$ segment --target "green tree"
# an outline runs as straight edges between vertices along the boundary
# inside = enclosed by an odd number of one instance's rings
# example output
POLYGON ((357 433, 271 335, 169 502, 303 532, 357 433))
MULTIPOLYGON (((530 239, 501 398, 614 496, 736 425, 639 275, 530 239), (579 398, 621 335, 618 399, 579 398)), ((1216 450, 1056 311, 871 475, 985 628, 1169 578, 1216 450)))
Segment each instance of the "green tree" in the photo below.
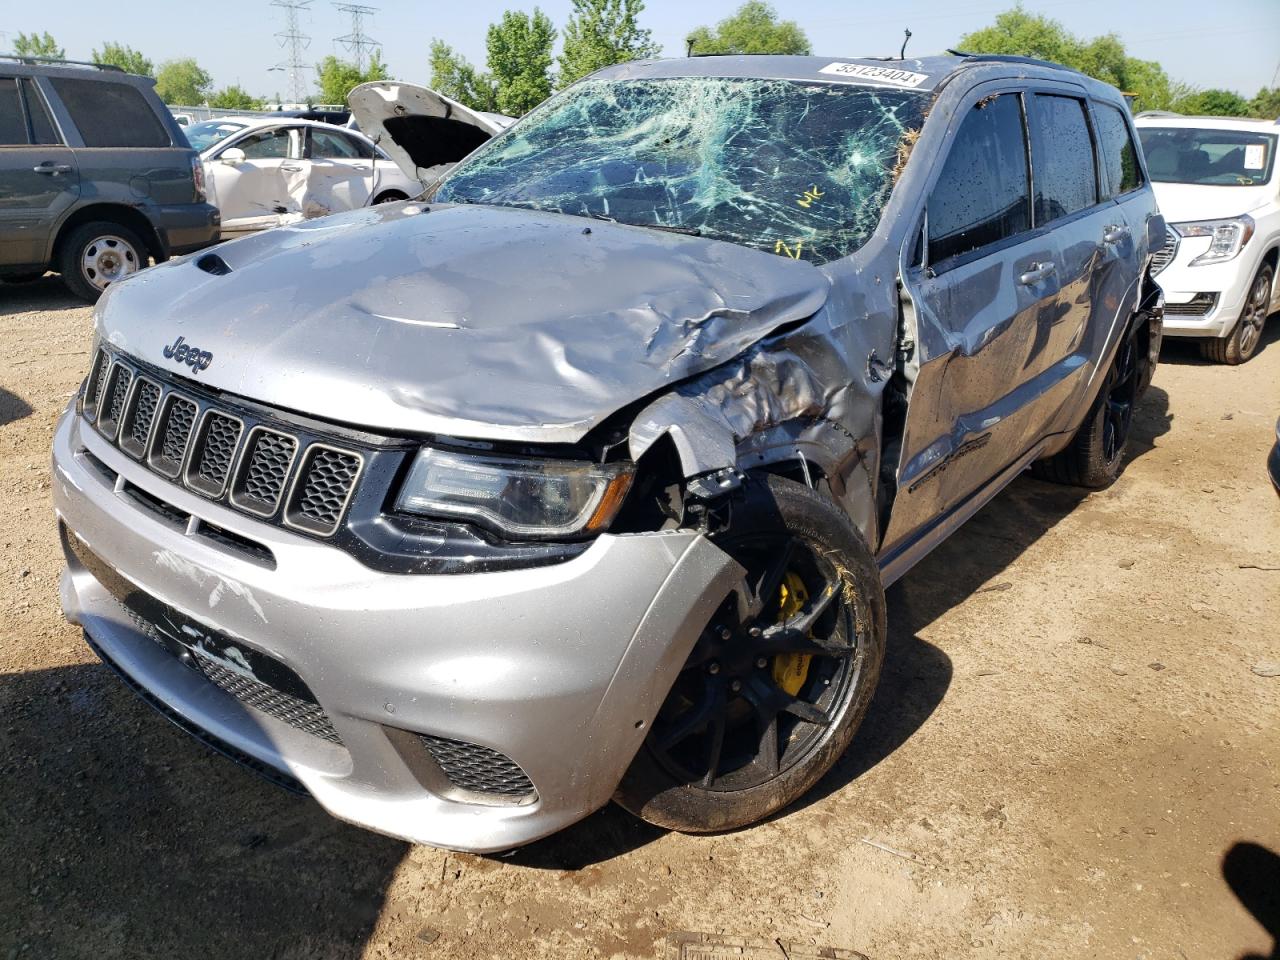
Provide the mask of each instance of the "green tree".
POLYGON ((1280 119, 1280 87, 1267 88, 1263 87, 1250 102, 1249 107, 1250 113, 1254 118, 1275 120, 1280 119))
POLYGON ((1250 104, 1240 95, 1234 92, 1221 89, 1209 89, 1196 92, 1177 101, 1174 106, 1177 112, 1191 115, 1208 116, 1246 117, 1250 115, 1250 104))
POLYGON ((441 39, 433 39, 430 49, 431 88, 475 110, 493 112, 498 110, 496 85, 490 76, 478 70, 441 39))
POLYGON ((505 11, 500 22, 489 27, 487 35, 488 68, 496 85, 496 103, 501 112, 515 116, 524 114, 547 98, 551 91, 552 47, 556 37, 556 30, 548 17, 536 6, 531 16, 519 11, 505 11))
POLYGON ((59 46, 51 34, 46 31, 42 34, 33 33, 29 35, 19 31, 13 45, 13 52, 19 56, 30 57, 40 57, 56 59, 65 59, 65 51, 63 47, 59 46))
POLYGON ((375 50, 367 67, 362 71, 354 62, 343 60, 333 55, 326 56, 316 67, 319 102, 327 104, 345 104, 348 93, 356 86, 365 82, 389 79, 389 71, 379 51, 375 50))
POLYGON ((156 92, 166 104, 172 104, 193 106, 203 104, 212 86, 212 77, 192 58, 182 58, 162 63, 156 75, 156 92))
POLYGON ((639 27, 637 21, 644 8, 644 0, 573 0, 574 11, 564 28, 563 50, 559 57, 558 85, 564 87, 604 67, 633 60, 657 56, 662 48, 651 40, 651 31, 639 27))
POLYGON ((803 30, 795 21, 779 21, 776 11, 763 0, 747 0, 734 14, 718 23, 714 30, 702 25, 688 35, 687 44, 692 53, 707 54, 784 54, 807 55, 811 53, 811 45, 803 30))
POLYGON ((1194 92, 1193 88, 1170 79, 1160 64, 1131 57, 1115 33, 1084 40, 1072 34, 1058 21, 1042 15, 1029 13, 1019 5, 998 15, 992 25, 962 36, 957 45, 958 49, 971 53, 1020 55, 1056 62, 1111 84, 1137 96, 1137 108, 1142 110, 1173 109, 1177 102, 1194 92))
POLYGON ((233 84, 220 89, 211 94, 208 100, 209 106, 221 109, 254 110, 262 110, 265 102, 260 98, 254 97, 237 84, 233 84))
POLYGON ((91 51, 91 60, 97 63, 117 66, 128 73, 145 76, 154 76, 154 64, 140 52, 126 45, 110 42, 104 42, 101 52, 96 48, 91 51))

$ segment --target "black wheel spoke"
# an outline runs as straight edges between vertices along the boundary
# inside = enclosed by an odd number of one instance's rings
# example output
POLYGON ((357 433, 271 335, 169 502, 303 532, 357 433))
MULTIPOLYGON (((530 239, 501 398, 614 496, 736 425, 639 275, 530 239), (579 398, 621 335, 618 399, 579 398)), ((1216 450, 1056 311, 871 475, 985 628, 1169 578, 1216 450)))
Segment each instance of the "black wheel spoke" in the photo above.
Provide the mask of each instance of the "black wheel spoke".
POLYGON ((830 725, 831 721, 830 716, 814 704, 798 699, 794 699, 783 707, 783 711, 809 723, 825 727, 830 725))
POLYGON ((708 679, 703 698, 680 718, 678 722, 663 735, 659 742, 659 748, 666 751, 681 743, 710 722, 716 712, 717 705, 723 698, 718 699, 716 688, 722 686, 708 679))
POLYGON ((794 556, 796 545, 794 539, 788 538, 783 547, 759 581, 756 592, 754 613, 758 615, 764 611, 772 601, 778 598, 780 586, 794 556))
POLYGON ((763 771, 766 775, 771 777, 776 775, 780 768, 779 733, 779 725, 775 715, 762 727, 758 748, 753 764, 763 771))
POLYGON ((702 780, 702 785, 705 789, 713 784, 719 771, 727 722, 725 715, 722 711, 712 722, 710 730, 710 740, 707 761, 707 770, 702 780))

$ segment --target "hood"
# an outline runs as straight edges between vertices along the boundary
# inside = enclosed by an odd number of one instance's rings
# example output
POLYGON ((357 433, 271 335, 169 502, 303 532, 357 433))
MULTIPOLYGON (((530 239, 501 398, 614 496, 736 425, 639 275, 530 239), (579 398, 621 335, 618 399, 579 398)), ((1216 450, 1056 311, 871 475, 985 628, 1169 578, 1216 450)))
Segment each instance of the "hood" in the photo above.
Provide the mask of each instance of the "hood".
POLYGON ((1161 213, 1169 224, 1184 222, 1228 218, 1252 211, 1269 202, 1274 190, 1274 183, 1252 186, 1224 186, 1154 182, 1152 185, 1161 213))
POLYGON ((379 431, 546 443, 576 442, 616 409, 728 360, 781 325, 807 318, 824 306, 830 286, 826 275, 812 264, 717 241, 550 213, 472 205, 393 204, 307 221, 233 241, 207 254, 159 265, 111 288, 98 306, 98 330, 113 344, 141 360, 224 391, 309 415, 379 431), (163 354, 177 338, 212 357, 195 372, 163 354))
POLYGON ((407 176, 429 185, 469 153, 514 122, 514 118, 473 110, 433 90, 412 84, 390 81, 376 81, 359 85, 349 93, 348 102, 360 130, 380 145, 407 176))

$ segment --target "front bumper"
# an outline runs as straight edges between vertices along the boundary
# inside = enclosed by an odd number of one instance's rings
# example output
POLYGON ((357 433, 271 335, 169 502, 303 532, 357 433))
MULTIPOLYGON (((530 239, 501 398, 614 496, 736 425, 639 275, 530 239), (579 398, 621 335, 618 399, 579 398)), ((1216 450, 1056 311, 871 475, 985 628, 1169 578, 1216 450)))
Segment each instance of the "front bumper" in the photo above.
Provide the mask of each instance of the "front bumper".
POLYGON ((1177 337, 1225 337, 1230 334, 1242 311, 1256 266, 1251 266, 1253 250, 1248 249, 1232 260, 1218 264, 1190 266, 1190 261, 1207 249, 1208 238, 1183 238, 1173 261, 1153 278, 1163 291, 1165 299, 1164 334, 1177 337), (1195 298, 1202 294, 1212 294, 1215 298, 1212 308, 1203 311, 1193 305, 1195 298))
POLYGON ((742 570, 706 538, 691 531, 600 537, 585 553, 565 563, 523 570, 443 576, 409 576, 374 572, 341 550, 253 520, 208 501, 143 469, 69 411, 57 426, 53 456, 55 510, 67 533, 126 581, 196 624, 232 637, 253 655, 270 657, 292 670, 309 687, 341 741, 324 740, 252 707, 221 689, 148 636, 107 589, 70 550, 61 593, 67 619, 81 625, 108 661, 176 718, 207 733, 229 751, 295 778, 336 817, 416 842, 480 853, 507 849, 557 831, 609 801, 697 636, 742 570), (516 763, 532 783, 537 796, 521 803, 454 790, 419 735, 457 740, 500 752, 516 763), (127 492, 128 484, 202 521, 266 544, 276 558, 273 570, 141 509, 127 492), (113 482, 86 458, 86 451, 119 477, 113 482))

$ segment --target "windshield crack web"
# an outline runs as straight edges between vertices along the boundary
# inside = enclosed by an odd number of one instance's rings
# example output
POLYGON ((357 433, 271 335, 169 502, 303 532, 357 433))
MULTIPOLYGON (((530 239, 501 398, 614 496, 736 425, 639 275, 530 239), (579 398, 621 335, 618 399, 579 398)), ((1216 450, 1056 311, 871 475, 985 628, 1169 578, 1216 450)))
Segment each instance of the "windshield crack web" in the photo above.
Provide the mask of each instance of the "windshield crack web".
POLYGON ((670 79, 586 81, 546 103, 509 132, 481 148, 444 180, 435 200, 505 205, 682 230, 820 264, 850 254, 871 236, 890 191, 900 143, 920 128, 927 96, 919 92, 780 80, 691 77, 670 79))

